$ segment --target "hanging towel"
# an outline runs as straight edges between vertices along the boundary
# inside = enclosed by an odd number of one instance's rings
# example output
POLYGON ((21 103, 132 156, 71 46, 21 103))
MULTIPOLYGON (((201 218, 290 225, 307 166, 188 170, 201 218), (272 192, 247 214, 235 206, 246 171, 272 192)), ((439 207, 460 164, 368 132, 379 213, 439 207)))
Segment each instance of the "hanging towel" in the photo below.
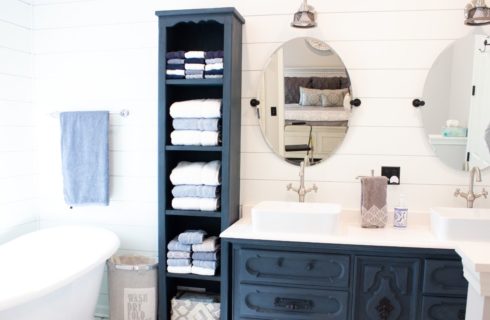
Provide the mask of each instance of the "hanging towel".
POLYGON ((386 203, 387 191, 387 178, 383 176, 379 176, 375 177, 361 177, 361 209, 362 227, 369 228, 381 228, 385 227, 387 220, 387 207, 386 203))
POLYGON ((178 119, 173 119, 172 124, 174 129, 179 130, 190 130, 211 131, 219 131, 220 127, 219 119, 207 118, 176 118, 178 119))
POLYGON ((109 115, 109 111, 96 111, 92 112, 64 112, 60 113, 62 170, 64 187, 64 197, 66 204, 71 206, 82 205, 103 205, 107 206, 109 203, 109 152, 108 147, 109 115))
POLYGON ((219 207, 219 198, 206 198, 188 197, 183 198, 172 198, 172 208, 178 210, 190 210, 211 211, 217 211, 219 207))
POLYGON ((221 99, 197 99, 193 100, 190 100, 175 102, 171 104, 169 113, 172 118, 221 118, 221 99))
POLYGON ((180 161, 177 165, 172 171, 170 175, 170 180, 173 185, 208 185, 215 186, 220 185, 220 170, 221 162, 218 160, 207 162, 194 162, 180 161))
POLYGON ((192 251, 197 252, 213 252, 219 249, 218 238, 219 237, 214 236, 210 236, 204 240, 202 244, 194 244, 192 247, 192 251))

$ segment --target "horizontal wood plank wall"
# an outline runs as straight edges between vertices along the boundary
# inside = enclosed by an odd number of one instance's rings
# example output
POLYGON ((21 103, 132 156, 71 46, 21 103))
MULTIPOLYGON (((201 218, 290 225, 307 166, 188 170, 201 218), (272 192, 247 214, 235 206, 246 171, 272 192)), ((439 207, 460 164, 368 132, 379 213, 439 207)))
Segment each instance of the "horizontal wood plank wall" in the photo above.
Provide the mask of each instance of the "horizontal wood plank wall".
POLYGON ((34 138, 34 129, 35 125, 33 103, 33 57, 31 45, 32 25, 32 6, 25 2, 17 0, 2 0, 0 4, 0 244, 26 232, 36 230, 38 223, 38 217, 36 204, 37 192, 36 142, 34 138))
MULTIPOLYGON (((263 200, 296 200, 295 194, 285 191, 286 184, 297 180, 298 168, 282 161, 271 152, 263 140, 254 111, 249 105, 250 98, 255 97, 257 79, 270 54, 283 42, 296 37, 311 36, 327 41, 339 54, 349 70, 355 95, 362 99, 363 105, 354 112, 345 142, 331 159, 306 170, 307 184, 318 184, 318 194, 308 194, 308 200, 340 202, 346 208, 359 208, 360 188, 355 176, 368 174, 372 168, 378 173, 382 165, 401 166, 401 185, 389 187, 389 207, 394 206, 401 192, 407 196, 410 209, 427 211, 431 206, 445 206, 464 205, 463 200, 452 197, 453 189, 467 185, 467 175, 448 168, 435 157, 425 137, 419 111, 411 106, 412 99, 421 96, 426 75, 437 56, 452 41, 467 34, 472 28, 463 25, 463 9, 468 0, 363 0, 341 1, 332 0, 310 1, 318 12, 318 28, 308 30, 294 29, 288 25, 301 0, 256 0, 242 1, 194 0, 190 1, 80 0, 31 0, 34 9, 33 44, 35 56, 35 88, 34 93, 39 130, 40 205, 42 226, 70 222, 99 224, 115 231, 122 237, 122 251, 156 254, 157 238, 157 21, 153 11, 160 10, 229 6, 235 6, 245 18, 243 50, 242 105, 241 203, 248 204, 263 200), (81 110, 104 109, 115 111, 124 108, 131 110, 130 118, 111 117, 111 207, 69 209, 63 204, 59 157, 59 131, 57 121, 43 115, 56 110, 81 110)), ((25 44, 14 37, 5 40, 15 44, 22 51, 25 44)), ((490 173, 484 172, 484 184, 489 185, 490 173)), ((476 205, 490 207, 490 201, 482 200, 476 205)), ((15 81, 20 85, 27 80, 19 76, 15 81)), ((6 76, 0 76, 0 83, 7 83, 6 76)), ((25 31, 21 29, 14 32, 21 34, 25 31)))

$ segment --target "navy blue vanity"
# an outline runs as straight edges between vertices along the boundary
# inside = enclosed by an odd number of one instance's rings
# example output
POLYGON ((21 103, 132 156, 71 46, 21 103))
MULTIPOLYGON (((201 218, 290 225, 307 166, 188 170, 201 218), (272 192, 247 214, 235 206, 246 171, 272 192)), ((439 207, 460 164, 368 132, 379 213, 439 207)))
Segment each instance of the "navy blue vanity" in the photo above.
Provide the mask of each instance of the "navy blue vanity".
POLYGON ((235 239, 228 239, 232 245, 233 286, 232 291, 233 319, 340 319, 366 320, 370 319, 389 320, 393 319, 434 320, 461 320, 465 318, 466 297, 468 284, 464 276, 460 257, 452 250, 362 246, 235 239))

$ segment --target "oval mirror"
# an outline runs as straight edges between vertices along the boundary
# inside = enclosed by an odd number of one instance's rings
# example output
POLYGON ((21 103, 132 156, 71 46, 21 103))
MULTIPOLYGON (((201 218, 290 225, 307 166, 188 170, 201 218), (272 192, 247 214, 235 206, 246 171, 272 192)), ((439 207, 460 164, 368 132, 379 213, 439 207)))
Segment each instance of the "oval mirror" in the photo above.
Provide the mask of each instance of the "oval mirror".
POLYGON ((435 61, 428 74, 423 93, 423 99, 425 103, 421 110, 423 123, 430 143, 435 153, 444 163, 457 170, 467 170, 475 165, 482 169, 490 166, 490 131, 489 127, 490 119, 490 47, 485 45, 486 35, 471 33, 466 37, 456 40, 443 51, 435 61))
POLYGON ((348 121, 351 114, 351 92, 350 80, 346 69, 341 59, 325 42, 311 38, 297 38, 285 43, 271 55, 260 78, 258 97, 260 103, 257 107, 260 126, 263 135, 270 148, 280 157, 291 163, 299 165, 301 161, 306 160, 308 164, 314 164, 330 156, 343 140, 348 128, 348 121))

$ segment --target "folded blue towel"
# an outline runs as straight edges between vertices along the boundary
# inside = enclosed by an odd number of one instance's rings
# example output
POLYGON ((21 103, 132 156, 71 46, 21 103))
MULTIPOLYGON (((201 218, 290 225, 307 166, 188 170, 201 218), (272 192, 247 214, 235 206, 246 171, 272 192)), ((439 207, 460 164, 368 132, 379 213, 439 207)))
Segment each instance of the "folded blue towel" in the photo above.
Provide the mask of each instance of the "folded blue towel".
POLYGON ((185 63, 192 64, 205 64, 205 59, 203 58, 186 58, 185 61, 185 63))
POLYGON ((172 188, 172 196, 179 198, 187 197, 208 198, 216 198, 219 193, 219 186, 194 185, 179 185, 172 188))
POLYGON ((217 51, 209 51, 205 52, 205 58, 208 59, 219 58, 223 58, 224 54, 225 53, 221 50, 217 51))
POLYGON ((216 250, 216 252, 196 252, 192 253, 192 259, 196 260, 209 261, 215 261, 219 260, 219 254, 216 250))
POLYGON ((171 259, 167 259, 167 265, 170 266, 190 266, 191 264, 191 260, 189 259, 175 259, 169 258, 171 259))
POLYGON ((180 243, 177 239, 178 238, 175 238, 168 243, 167 248, 170 251, 178 251, 191 252, 191 245, 185 244, 180 243))
POLYGON ((179 242, 186 245, 190 245, 195 244, 202 243, 206 234, 207 234, 205 231, 201 230, 188 230, 184 232, 180 234, 179 233, 178 240, 179 242))
POLYGON ((183 51, 171 51, 166 53, 166 59, 184 59, 185 57, 185 52, 183 51))
POLYGON ((167 64, 167 69, 165 70, 185 70, 185 65, 183 64, 167 64))
POLYGON ((62 168, 64 187, 64 197, 66 204, 71 206, 80 205, 109 205, 109 152, 108 147, 109 115, 109 111, 95 111, 93 112, 62 112, 60 115, 62 168))
POLYGON ((193 260, 192 263, 193 266, 210 269, 216 270, 219 264, 219 261, 198 260, 193 260))
POLYGON ((168 60, 167 61, 167 65, 170 64, 183 64, 185 63, 185 59, 170 59, 168 60))
POLYGON ((215 118, 175 118, 172 122, 173 128, 177 130, 190 130, 211 131, 219 131, 220 128, 219 119, 215 118))

